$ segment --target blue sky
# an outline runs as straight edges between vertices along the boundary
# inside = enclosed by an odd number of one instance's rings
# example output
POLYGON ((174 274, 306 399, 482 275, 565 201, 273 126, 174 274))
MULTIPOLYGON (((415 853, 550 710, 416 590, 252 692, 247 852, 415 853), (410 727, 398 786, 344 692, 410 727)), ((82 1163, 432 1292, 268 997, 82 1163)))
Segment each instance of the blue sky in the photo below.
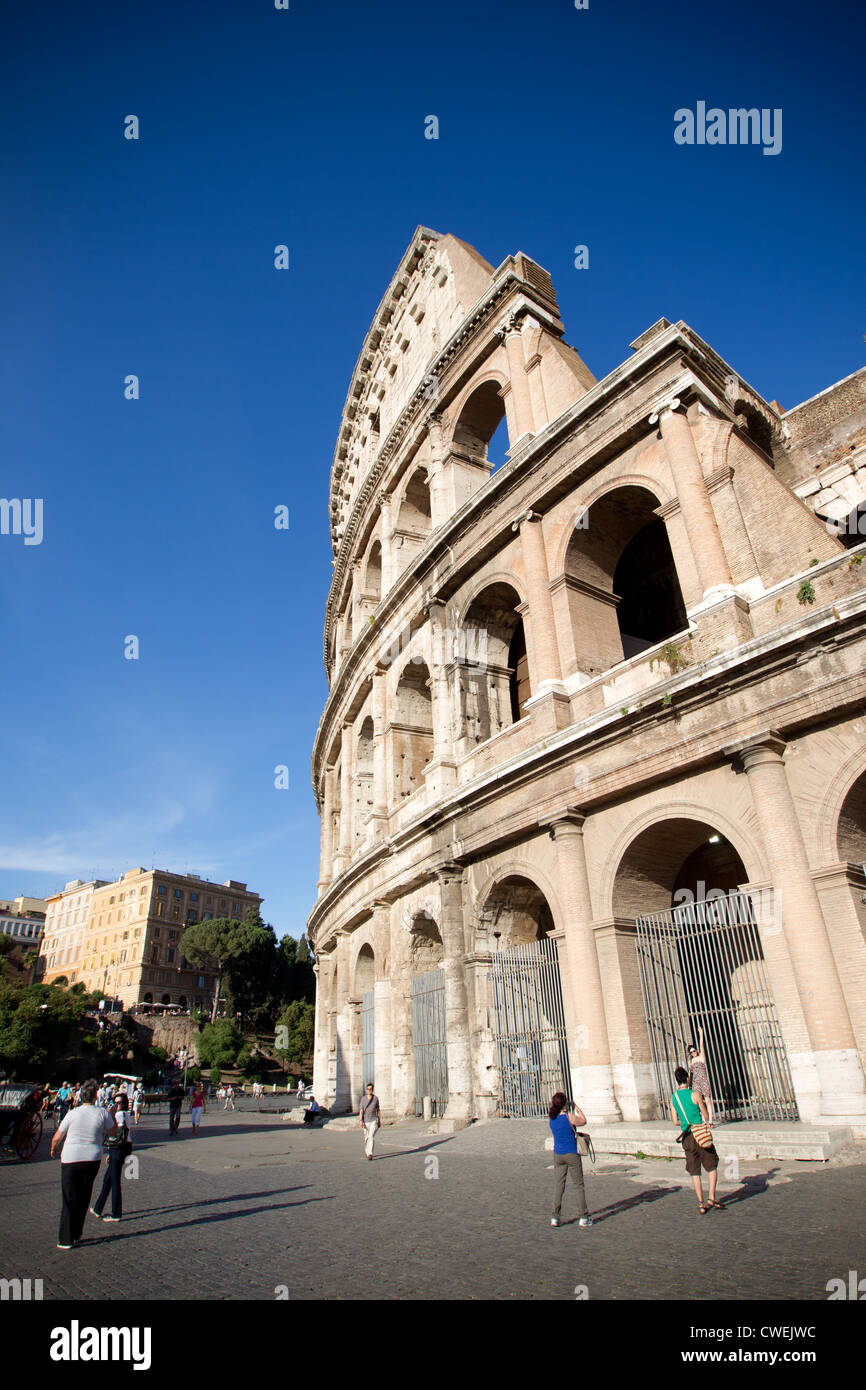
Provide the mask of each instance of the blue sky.
POLYGON ((462 236, 494 264, 522 249, 552 272, 568 337, 599 377, 629 356, 628 343, 660 316, 685 319, 761 393, 791 407, 863 364, 863 17, 847 4, 689 7, 592 0, 584 12, 567 0, 414 6, 293 0, 287 13, 264 1, 174 3, 35 7, 4 18, 0 91, 4 326, 0 362, 3 497, 44 498, 43 544, 0 535, 0 621, 4 658, 0 896, 48 893, 74 877, 110 877, 138 863, 248 881, 278 933, 300 934, 316 892, 319 834, 309 775, 311 745, 327 689, 321 660, 324 607, 331 571, 327 518, 329 468, 349 376, 372 316, 417 223, 462 236), (783 109, 783 152, 674 144, 674 110, 709 105, 783 109), (291 270, 273 269, 275 244, 290 246, 291 270), (141 399, 123 399, 126 374, 140 376, 141 399), (273 529, 273 508, 290 507, 290 531, 273 529), (140 660, 123 659, 125 635, 139 636, 140 660), (140 140, 122 138, 127 114, 140 117, 140 140), (589 270, 573 268, 575 244, 589 245, 589 270), (274 789, 275 765, 289 765, 290 789, 274 789), (424 139, 426 115, 439 116, 440 139, 424 139))

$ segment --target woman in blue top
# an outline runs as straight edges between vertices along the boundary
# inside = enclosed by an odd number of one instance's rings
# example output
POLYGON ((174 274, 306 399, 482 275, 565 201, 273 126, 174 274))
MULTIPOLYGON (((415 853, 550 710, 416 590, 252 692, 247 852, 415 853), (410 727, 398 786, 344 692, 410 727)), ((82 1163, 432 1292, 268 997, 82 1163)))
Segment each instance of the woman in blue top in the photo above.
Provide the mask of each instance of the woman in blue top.
POLYGON ((593 1223, 588 1211, 585 1192, 581 1158, 578 1152, 575 1133, 577 1126, 586 1123, 586 1117, 577 1105, 569 1112, 567 1095, 560 1091, 553 1095, 549 1110, 549 1120, 554 1142, 555 1194, 553 1212, 550 1223, 552 1227, 559 1227, 562 1200, 569 1171, 576 1188, 579 1212, 579 1226, 590 1227, 593 1223))

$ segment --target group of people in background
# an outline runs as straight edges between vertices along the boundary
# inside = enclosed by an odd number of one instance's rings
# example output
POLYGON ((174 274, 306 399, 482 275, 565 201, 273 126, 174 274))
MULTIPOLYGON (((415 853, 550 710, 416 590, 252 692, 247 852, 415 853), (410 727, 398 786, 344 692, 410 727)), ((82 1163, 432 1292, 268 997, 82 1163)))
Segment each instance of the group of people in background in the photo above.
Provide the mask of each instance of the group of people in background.
MULTIPOLYGON (((724 1211, 725 1203, 716 1200, 719 1156, 715 1147, 712 1132, 715 1122, 704 1044, 704 1031, 701 1027, 698 1046, 690 1045, 688 1049, 689 1067, 679 1066, 674 1071, 675 1088, 670 1097, 670 1110, 673 1121, 681 1126, 678 1141, 682 1144, 687 1174, 691 1177, 701 1216, 714 1209, 724 1211), (702 1171, 708 1174, 709 1195, 705 1201, 702 1182, 702 1171)), ((578 1207, 578 1225, 584 1228, 594 1225, 587 1205, 581 1154, 587 1152, 588 1136, 580 1134, 579 1126, 587 1122, 579 1106, 570 1104, 564 1092, 553 1094, 549 1110, 549 1125, 553 1135, 555 1184, 553 1209, 550 1221, 552 1227, 560 1226, 562 1203, 567 1180, 570 1173, 578 1207)), ((365 1111, 362 1101, 361 1118, 363 1126, 365 1111)))

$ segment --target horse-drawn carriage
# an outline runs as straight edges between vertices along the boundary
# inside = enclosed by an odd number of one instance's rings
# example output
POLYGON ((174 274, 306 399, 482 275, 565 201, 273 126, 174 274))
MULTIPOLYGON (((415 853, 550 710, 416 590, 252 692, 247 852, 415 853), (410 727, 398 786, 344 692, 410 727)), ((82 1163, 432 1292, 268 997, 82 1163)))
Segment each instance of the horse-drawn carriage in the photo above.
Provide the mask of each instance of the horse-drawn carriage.
POLYGON ((14 1150, 21 1160, 29 1160, 37 1151, 42 1137, 43 1125, 41 1113, 41 1091, 39 1087, 24 1083, 0 1082, 0 1147, 14 1150))

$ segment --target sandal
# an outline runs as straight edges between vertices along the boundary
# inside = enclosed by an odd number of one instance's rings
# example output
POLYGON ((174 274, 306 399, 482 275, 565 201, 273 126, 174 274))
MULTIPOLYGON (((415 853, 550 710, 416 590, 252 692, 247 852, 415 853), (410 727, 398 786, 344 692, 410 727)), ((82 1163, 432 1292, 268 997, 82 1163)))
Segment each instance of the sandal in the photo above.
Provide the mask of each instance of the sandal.
POLYGON ((708 1206, 703 1203, 699 1203, 699 1214, 703 1215, 707 1214, 708 1206))
POLYGON ((725 1210, 725 1204, 715 1200, 709 1201, 709 1206, 716 1209, 721 1210, 725 1210))

